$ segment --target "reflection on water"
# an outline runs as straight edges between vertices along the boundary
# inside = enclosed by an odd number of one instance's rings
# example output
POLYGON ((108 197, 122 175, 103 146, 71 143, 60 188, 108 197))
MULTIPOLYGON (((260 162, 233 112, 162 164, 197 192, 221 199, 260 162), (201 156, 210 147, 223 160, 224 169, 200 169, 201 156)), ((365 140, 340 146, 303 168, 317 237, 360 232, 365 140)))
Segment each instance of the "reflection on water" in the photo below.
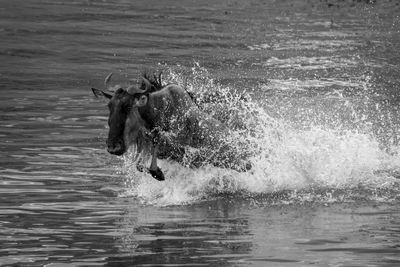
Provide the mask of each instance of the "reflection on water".
POLYGON ((253 206, 247 201, 234 201, 226 199, 206 202, 199 205, 167 208, 163 208, 156 211, 152 208, 130 209, 120 225, 127 233, 121 241, 121 250, 129 254, 117 259, 123 262, 129 259, 138 264, 184 263, 190 266, 194 264, 219 264, 248 265, 252 263, 258 265, 292 263, 292 266, 315 264, 344 265, 354 263, 359 266, 369 263, 381 264, 398 262, 398 234, 393 237, 390 229, 398 229, 398 209, 392 206, 382 206, 378 208, 371 208, 366 205, 352 204, 327 207, 321 206, 264 206, 253 206), (315 258, 315 253, 321 253, 321 259, 315 258), (376 258, 377 253, 381 258, 376 258))
POLYGON ((0 242, 0 266, 131 266, 135 265, 238 266, 400 266, 399 155, 398 145, 399 127, 398 92, 399 38, 399 4, 395 1, 319 1, 217 1, 91 1, 5 0, 0 3, 0 242), (205 87, 210 83, 235 90, 246 90, 274 121, 291 127, 270 129, 271 139, 266 138, 270 153, 259 173, 237 175, 216 169, 188 170, 168 161, 162 163, 170 179, 162 184, 147 177, 135 177, 126 165, 129 161, 108 155, 104 149, 107 130, 107 107, 90 96, 90 86, 102 88, 103 79, 111 70, 122 83, 135 79, 141 68, 158 65, 176 74, 175 80, 193 79, 189 86, 205 87), (197 73, 196 63, 208 70, 209 78, 197 73))

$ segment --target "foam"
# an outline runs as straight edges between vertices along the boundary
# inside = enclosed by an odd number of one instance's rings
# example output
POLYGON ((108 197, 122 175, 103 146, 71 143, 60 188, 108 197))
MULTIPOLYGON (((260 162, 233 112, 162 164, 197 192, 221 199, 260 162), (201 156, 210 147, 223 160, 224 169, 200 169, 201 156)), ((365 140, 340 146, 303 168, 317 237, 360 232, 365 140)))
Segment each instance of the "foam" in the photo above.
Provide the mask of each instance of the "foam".
MULTIPOLYGON (((296 129, 283 120, 278 120, 271 117, 254 102, 246 100, 242 102, 230 88, 217 88, 224 96, 225 104, 232 107, 240 107, 240 118, 245 125, 253 127, 252 131, 238 130, 235 137, 245 141, 254 153, 249 159, 253 166, 249 172, 238 172, 233 170, 217 168, 209 165, 194 169, 183 166, 175 162, 162 160, 158 163, 165 174, 166 180, 162 182, 153 179, 150 175, 136 170, 132 154, 124 157, 122 169, 126 178, 126 190, 121 196, 136 197, 145 204, 158 205, 177 205, 198 202, 225 195, 234 195, 255 198, 263 197, 280 192, 287 192, 280 202, 307 201, 333 202, 349 200, 353 196, 362 194, 369 199, 384 201, 395 199, 400 190, 399 182, 395 174, 400 171, 400 149, 392 148, 390 153, 382 149, 378 141, 372 135, 351 130, 345 131, 325 128, 320 126, 312 126, 307 129, 296 129)), ((189 86, 209 90, 219 86, 209 79, 204 79, 204 74, 194 73, 194 80, 188 82, 189 86)), ((170 73, 169 78, 175 81, 181 77, 175 73, 170 73)), ((213 110, 211 105, 206 107, 217 118, 219 110, 213 110)))

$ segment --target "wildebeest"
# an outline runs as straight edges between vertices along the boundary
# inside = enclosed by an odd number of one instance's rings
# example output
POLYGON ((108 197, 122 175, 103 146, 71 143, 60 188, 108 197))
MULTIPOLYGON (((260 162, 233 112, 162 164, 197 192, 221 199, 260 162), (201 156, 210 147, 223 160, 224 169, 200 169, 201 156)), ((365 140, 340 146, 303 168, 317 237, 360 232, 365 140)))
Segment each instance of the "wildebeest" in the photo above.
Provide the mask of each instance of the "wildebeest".
MULTIPOLYGON (((136 146, 137 168, 144 171, 143 162, 151 156, 151 163, 148 170, 152 176, 158 180, 164 180, 164 176, 161 170, 157 165, 157 158, 168 158, 192 167, 198 167, 204 164, 212 164, 219 167, 229 168, 240 171, 249 170, 251 166, 242 156, 238 149, 231 141, 229 128, 219 121, 206 114, 198 107, 193 98, 185 89, 175 84, 162 85, 161 75, 143 73, 140 86, 131 86, 124 88, 118 85, 111 88, 112 94, 93 88, 93 92, 96 97, 100 96, 109 99, 108 107, 110 112, 108 120, 109 130, 107 142, 107 149, 110 154, 123 155, 131 145, 136 146)), ((111 75, 109 75, 104 82, 108 88, 111 75)))

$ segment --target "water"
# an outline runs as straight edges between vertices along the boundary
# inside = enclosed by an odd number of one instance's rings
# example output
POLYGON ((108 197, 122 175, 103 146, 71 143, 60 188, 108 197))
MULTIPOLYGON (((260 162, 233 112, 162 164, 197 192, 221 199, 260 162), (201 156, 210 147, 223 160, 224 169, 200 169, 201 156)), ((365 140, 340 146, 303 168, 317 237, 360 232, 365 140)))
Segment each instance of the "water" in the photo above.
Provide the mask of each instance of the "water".
POLYGON ((400 7, 397 1, 382 0, 372 5, 365 1, 228 1, 87 1, 4 0, 0 2, 0 110, 0 266, 9 266, 270 266, 399 266, 400 222, 399 93, 400 7), (113 70, 115 82, 126 83, 137 78, 142 69, 148 67, 164 69, 166 79, 187 85, 190 90, 201 93, 217 90, 225 95, 220 107, 216 104, 203 107, 217 118, 237 106, 242 124, 254 126, 255 134, 238 133, 240 141, 247 141, 255 152, 251 159, 254 167, 250 173, 240 173, 208 166, 197 169, 187 169, 174 162, 161 161, 167 180, 161 183, 148 176, 136 172, 130 156, 120 158, 107 154, 104 148, 107 134, 107 110, 105 104, 91 96, 90 86, 103 88, 103 78, 113 70), (241 102, 235 97, 244 92, 250 95, 251 101, 241 102))

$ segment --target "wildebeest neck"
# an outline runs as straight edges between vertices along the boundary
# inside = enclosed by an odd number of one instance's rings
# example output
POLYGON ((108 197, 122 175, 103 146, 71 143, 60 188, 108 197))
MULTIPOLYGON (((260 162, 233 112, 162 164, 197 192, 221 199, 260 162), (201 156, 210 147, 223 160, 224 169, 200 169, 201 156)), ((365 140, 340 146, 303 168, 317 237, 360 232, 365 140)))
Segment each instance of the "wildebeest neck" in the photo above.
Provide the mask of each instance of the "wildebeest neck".
POLYGON ((157 114, 154 109, 154 108, 149 105, 151 104, 147 104, 147 105, 138 108, 138 111, 143 120, 145 121, 150 130, 153 130, 157 125, 156 126, 157 122, 156 116, 157 118, 157 114))

